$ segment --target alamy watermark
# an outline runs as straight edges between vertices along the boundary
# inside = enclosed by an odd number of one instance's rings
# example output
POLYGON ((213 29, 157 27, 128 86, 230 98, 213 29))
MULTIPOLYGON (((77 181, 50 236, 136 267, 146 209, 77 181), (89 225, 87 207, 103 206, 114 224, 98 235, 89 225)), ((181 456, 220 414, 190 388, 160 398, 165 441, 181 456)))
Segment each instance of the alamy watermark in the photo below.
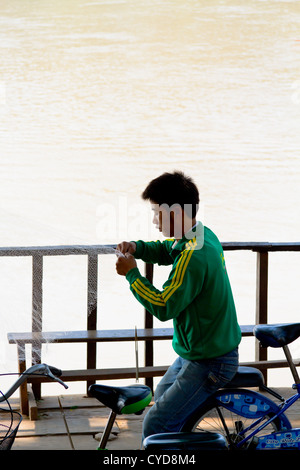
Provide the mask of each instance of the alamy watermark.
POLYGON ((191 230, 191 220, 193 213, 193 208, 191 204, 184 204, 183 208, 177 204, 148 205, 143 201, 132 202, 125 194, 120 194, 114 202, 104 202, 99 204, 96 209, 96 235, 98 240, 114 243, 117 242, 142 239, 147 240, 157 240, 160 231, 166 239, 170 237, 180 239, 185 235, 186 239, 191 242, 190 247, 196 249, 201 249, 204 241, 204 207, 201 203, 197 211, 196 218, 198 222, 191 230))

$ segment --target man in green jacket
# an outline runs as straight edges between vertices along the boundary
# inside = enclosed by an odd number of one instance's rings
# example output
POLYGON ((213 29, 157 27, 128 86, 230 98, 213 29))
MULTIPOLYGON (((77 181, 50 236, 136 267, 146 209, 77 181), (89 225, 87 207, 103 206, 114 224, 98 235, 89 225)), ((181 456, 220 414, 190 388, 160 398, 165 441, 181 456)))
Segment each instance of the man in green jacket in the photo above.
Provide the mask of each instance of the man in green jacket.
POLYGON ((119 256, 116 265, 118 274, 126 276, 131 291, 140 303, 153 315, 161 321, 173 320, 174 332, 172 345, 178 356, 158 385, 155 391, 155 403, 146 416, 143 425, 143 438, 156 433, 178 431, 189 415, 209 396, 233 378, 238 366, 238 348, 241 338, 241 333, 237 320, 235 307, 221 244, 215 234, 195 219, 199 203, 198 190, 192 179, 180 172, 166 173, 151 181, 141 196, 150 201, 154 215, 153 221, 166 238, 164 241, 147 242, 141 241, 119 243, 118 250, 125 256, 119 256), (160 265, 172 265, 169 276, 161 291, 156 289, 140 272, 137 266, 136 259, 160 265))

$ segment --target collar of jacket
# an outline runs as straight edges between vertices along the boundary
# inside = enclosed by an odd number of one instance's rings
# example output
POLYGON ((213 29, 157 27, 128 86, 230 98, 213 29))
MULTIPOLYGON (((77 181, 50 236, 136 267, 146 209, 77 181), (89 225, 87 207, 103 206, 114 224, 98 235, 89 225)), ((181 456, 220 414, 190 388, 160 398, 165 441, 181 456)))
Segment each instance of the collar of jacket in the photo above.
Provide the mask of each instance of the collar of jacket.
POLYGON ((175 244, 173 246, 172 250, 170 254, 174 258, 181 252, 186 249, 190 250, 193 249, 201 249, 204 244, 204 226, 199 220, 189 231, 185 233, 183 237, 175 244))

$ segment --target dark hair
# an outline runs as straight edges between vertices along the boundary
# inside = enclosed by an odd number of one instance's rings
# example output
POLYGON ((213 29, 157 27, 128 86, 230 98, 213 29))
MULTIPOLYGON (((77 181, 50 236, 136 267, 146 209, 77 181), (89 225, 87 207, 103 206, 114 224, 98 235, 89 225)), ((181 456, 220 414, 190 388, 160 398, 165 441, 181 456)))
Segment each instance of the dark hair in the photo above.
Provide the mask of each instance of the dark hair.
POLYGON ((194 218, 197 212, 200 199, 197 187, 191 178, 187 176, 182 172, 178 171, 174 171, 173 173, 164 173, 151 181, 143 192, 141 197, 145 200, 149 200, 159 205, 166 204, 169 206, 176 204, 180 205, 184 209, 191 209, 187 211, 191 217, 194 218))

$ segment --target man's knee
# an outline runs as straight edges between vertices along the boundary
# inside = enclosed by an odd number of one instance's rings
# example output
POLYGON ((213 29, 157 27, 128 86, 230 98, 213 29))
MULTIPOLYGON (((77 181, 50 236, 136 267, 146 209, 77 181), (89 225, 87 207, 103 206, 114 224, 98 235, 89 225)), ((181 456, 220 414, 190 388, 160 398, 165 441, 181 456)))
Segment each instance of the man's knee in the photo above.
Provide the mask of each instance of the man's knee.
POLYGON ((159 433, 163 431, 162 427, 164 426, 160 423, 159 417, 156 412, 156 408, 154 404, 146 415, 143 421, 143 439, 144 439, 150 435, 159 433))

